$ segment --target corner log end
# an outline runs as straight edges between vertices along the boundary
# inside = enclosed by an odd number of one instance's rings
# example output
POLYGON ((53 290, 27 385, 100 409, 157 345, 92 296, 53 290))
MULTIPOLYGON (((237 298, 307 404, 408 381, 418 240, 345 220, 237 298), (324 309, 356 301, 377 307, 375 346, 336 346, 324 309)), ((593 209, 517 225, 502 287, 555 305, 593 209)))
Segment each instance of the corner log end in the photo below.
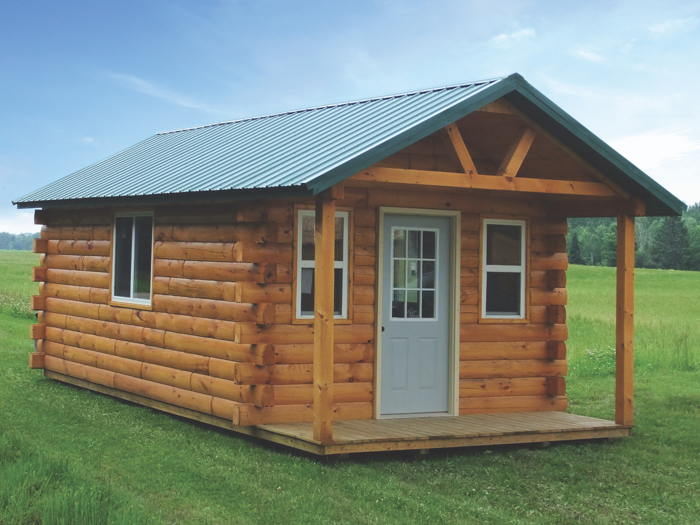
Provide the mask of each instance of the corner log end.
POLYGON ((46 310, 46 296, 42 295, 34 295, 31 299, 31 310, 42 311, 46 310))
POLYGON ((29 365, 30 369, 45 369, 45 353, 39 352, 33 352, 29 354, 29 365))
POLYGON ((43 267, 34 267, 32 270, 32 282, 47 282, 47 268, 43 267))
POLYGON ((547 393, 550 397, 551 396, 565 395, 566 391, 566 381, 564 377, 546 377, 547 393))
POLYGON ((566 343, 563 341, 547 341, 547 358, 550 360, 562 360, 566 359, 566 343))
POLYGON ((34 324, 30 326, 30 339, 36 340, 45 339, 46 329, 46 324, 34 324))

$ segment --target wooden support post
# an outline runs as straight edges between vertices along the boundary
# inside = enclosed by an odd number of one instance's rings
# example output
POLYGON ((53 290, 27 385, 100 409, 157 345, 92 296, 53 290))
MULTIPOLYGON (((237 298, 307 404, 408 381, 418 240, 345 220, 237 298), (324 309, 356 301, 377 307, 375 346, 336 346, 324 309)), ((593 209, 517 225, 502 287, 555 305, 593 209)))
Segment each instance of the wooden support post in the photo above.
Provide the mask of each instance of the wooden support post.
POLYGON ((617 221, 617 287, 616 310, 616 387, 615 420, 618 425, 633 425, 633 386, 634 302, 634 259, 635 237, 635 220, 633 215, 620 214, 617 221))
POLYGON ((332 418, 333 414, 333 379, 334 313, 334 262, 335 240, 335 201, 332 194, 325 194, 317 197, 315 216, 315 286, 314 303, 315 307, 314 330, 313 399, 314 429, 313 434, 314 440, 324 443, 332 442, 333 438, 332 418))

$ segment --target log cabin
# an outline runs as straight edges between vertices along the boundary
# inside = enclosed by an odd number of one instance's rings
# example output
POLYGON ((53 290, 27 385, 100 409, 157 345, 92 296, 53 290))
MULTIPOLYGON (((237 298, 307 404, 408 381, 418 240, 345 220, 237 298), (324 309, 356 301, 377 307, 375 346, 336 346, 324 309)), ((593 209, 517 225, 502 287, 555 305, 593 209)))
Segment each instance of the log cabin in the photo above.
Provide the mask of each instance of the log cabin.
POLYGON ((44 226, 33 247, 42 257, 32 276, 41 286, 32 303, 39 320, 30 329, 37 348, 29 363, 50 378, 235 431, 321 455, 619 437, 629 435, 633 424, 634 220, 639 215, 679 215, 686 206, 517 75, 161 133, 16 200, 18 208, 35 208, 35 222, 44 226), (566 234, 569 217, 618 217, 615 421, 567 414, 566 234))

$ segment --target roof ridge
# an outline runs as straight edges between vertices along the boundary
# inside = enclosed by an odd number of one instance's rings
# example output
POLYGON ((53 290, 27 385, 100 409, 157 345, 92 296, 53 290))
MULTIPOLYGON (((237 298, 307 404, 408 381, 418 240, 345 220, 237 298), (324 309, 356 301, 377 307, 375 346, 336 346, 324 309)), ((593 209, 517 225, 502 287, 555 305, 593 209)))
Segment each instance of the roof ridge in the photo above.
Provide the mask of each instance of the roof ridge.
POLYGON ((494 77, 492 78, 484 79, 430 88, 419 89, 407 92, 377 96, 369 98, 353 100, 345 102, 321 105, 294 110, 232 120, 178 129, 156 133, 156 135, 165 135, 219 126, 252 121, 301 113, 365 103, 382 100, 386 100, 421 94, 461 88, 472 87, 476 85, 493 83, 504 79, 508 77, 494 77))

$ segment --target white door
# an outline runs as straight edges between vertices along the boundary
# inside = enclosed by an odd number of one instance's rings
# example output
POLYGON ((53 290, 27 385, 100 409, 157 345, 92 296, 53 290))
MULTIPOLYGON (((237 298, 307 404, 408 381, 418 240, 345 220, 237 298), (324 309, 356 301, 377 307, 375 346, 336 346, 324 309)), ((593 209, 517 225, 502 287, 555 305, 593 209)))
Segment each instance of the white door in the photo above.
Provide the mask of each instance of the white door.
POLYGON ((398 215, 384 214, 382 261, 383 279, 382 285, 381 354, 381 416, 389 416, 447 413, 449 405, 450 278, 450 258, 451 220, 446 217, 398 215))

